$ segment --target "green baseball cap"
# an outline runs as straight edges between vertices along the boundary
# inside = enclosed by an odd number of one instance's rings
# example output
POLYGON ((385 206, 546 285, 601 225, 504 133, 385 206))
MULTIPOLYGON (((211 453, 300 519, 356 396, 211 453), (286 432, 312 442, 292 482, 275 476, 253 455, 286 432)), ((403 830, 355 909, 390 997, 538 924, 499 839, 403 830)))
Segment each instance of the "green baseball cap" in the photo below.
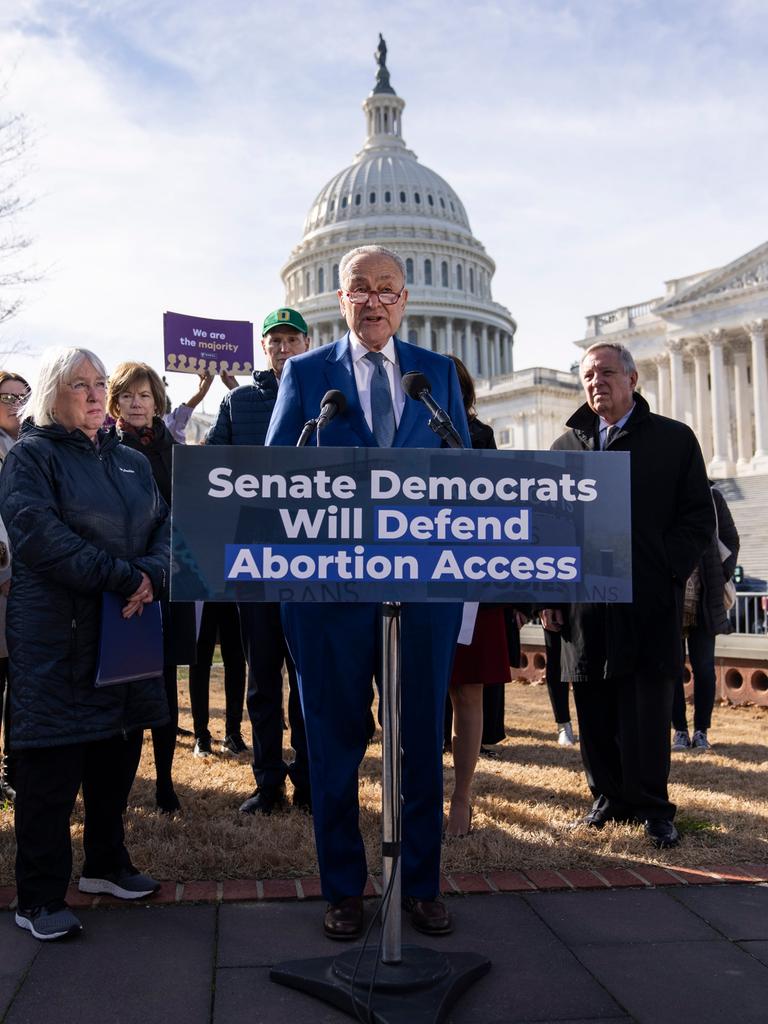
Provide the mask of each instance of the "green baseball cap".
POLYGON ((308 335, 309 330, 306 322, 298 311, 288 308, 279 308, 268 315, 263 322, 262 333, 262 337, 266 335, 272 328, 283 326, 289 326, 294 328, 303 334, 308 335))

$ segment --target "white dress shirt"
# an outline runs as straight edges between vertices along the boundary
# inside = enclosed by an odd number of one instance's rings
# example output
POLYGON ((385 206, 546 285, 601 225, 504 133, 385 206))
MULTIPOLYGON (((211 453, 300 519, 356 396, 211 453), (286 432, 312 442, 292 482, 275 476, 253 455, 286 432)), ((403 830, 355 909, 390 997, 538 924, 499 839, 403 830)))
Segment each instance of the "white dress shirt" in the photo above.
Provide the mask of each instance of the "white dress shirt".
MULTIPOLYGON (((350 330, 350 352, 359 399, 367 425, 373 431, 370 386, 375 368, 373 363, 365 357, 370 350, 365 347, 355 333, 350 330)), ((384 357, 384 366, 389 384, 392 401, 396 427, 399 426, 405 402, 405 394, 402 388, 400 371, 393 338, 390 337, 381 352, 384 357)))
POLYGON ((634 401, 632 406, 626 414, 614 424, 608 424, 603 417, 599 416, 599 438, 600 450, 604 450, 606 446, 608 431, 612 425, 619 429, 624 426, 634 410, 635 406, 634 401))

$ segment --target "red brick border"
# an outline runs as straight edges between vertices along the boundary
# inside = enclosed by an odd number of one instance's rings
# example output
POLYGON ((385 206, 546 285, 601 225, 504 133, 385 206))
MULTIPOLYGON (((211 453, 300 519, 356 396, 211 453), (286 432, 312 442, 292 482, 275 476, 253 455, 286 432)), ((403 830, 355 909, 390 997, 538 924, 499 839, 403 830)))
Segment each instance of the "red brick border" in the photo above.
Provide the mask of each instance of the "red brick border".
MULTIPOLYGON (((445 874, 441 875, 441 893, 451 895, 488 894, 515 892, 581 891, 683 885, 736 885, 768 882, 768 864, 751 863, 740 865, 722 865, 700 868, 635 864, 625 867, 605 867, 598 869, 564 869, 445 874)), ((134 905, 231 902, 322 899, 319 877, 297 879, 229 880, 222 882, 203 880, 180 883, 165 881, 157 894, 145 901, 137 901, 134 905)), ((76 885, 70 885, 67 895, 69 905, 79 908, 119 905, 132 905, 108 896, 92 896, 79 892, 76 885)), ((0 886, 0 910, 16 908, 15 889, 0 886)), ((368 878, 364 895, 372 898, 381 891, 380 879, 368 878)))

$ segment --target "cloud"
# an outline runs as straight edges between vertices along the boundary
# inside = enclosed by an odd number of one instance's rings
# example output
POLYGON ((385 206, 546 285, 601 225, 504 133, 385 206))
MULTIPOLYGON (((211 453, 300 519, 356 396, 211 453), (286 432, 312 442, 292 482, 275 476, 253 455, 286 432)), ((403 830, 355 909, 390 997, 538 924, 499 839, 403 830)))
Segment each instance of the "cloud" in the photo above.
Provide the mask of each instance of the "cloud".
POLYGON ((132 355, 159 363, 161 316, 165 309, 257 321, 283 298, 278 271, 300 239, 305 214, 323 184, 352 160, 365 136, 360 103, 373 84, 377 32, 385 31, 393 84, 406 101, 404 136, 423 162, 445 177, 465 203, 474 232, 498 264, 493 293, 519 321, 517 362, 569 366, 586 314, 659 295, 663 280, 726 262, 763 240, 755 226, 766 223, 763 175, 768 149, 763 122, 766 27, 758 0, 681 2, 556 0, 500 3, 422 0, 381 13, 371 2, 288 3, 280 7, 225 0, 214 7, 199 0, 22 0, 0 16, 0 61, 14 68, 10 102, 28 113, 38 139, 30 187, 40 199, 29 216, 38 264, 51 268, 10 330, 32 346, 77 338, 112 361, 132 355))

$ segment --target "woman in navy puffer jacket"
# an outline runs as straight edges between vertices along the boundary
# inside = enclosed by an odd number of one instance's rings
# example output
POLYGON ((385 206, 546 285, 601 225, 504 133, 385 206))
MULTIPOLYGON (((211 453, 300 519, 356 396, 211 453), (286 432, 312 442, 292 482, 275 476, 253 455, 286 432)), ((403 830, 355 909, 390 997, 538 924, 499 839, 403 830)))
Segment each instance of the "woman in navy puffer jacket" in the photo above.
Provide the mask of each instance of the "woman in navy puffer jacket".
POLYGON ((57 349, 44 353, 38 385, 28 407, 35 421, 27 421, 0 475, 0 511, 15 551, 7 620, 11 691, 11 744, 18 758, 16 818, 18 909, 15 922, 39 939, 54 939, 80 930, 80 923, 64 902, 72 865, 69 819, 81 783, 85 807, 84 862, 79 889, 133 899, 155 891, 159 884, 134 868, 124 844, 123 813, 138 763, 143 728, 162 724, 168 717, 161 677, 96 688, 102 595, 107 590, 124 598, 123 617, 130 618, 164 591, 169 564, 169 515, 144 457, 120 444, 113 430, 102 431, 107 375, 100 359, 85 349, 57 349))

